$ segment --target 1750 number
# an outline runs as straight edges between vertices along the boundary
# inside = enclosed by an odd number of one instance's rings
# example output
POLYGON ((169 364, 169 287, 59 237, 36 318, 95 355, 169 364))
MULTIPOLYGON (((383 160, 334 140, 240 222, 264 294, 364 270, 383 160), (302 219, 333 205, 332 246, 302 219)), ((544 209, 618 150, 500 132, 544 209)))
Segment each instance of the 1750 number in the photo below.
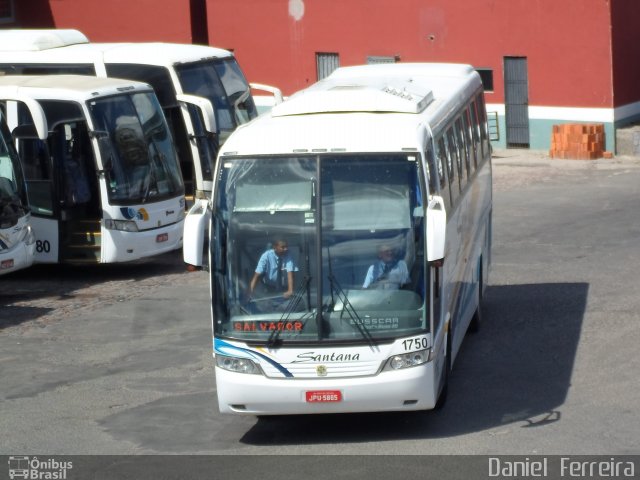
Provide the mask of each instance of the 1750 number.
POLYGON ((402 342, 403 346, 406 351, 412 351, 424 349, 428 349, 428 339, 425 337, 419 337, 407 339, 402 342))

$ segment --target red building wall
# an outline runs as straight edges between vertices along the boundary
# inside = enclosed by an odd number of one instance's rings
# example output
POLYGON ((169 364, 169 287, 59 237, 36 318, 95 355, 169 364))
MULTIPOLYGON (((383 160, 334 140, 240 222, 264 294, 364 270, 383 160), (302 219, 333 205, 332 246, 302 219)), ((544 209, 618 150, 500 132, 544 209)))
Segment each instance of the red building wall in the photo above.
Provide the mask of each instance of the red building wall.
POLYGON ((525 56, 528 60, 530 105, 594 107, 612 107, 640 101, 640 30, 637 26, 640 10, 639 0, 261 0, 172 0, 159 3, 155 0, 20 0, 15 2, 16 23, 7 28, 78 28, 95 41, 153 41, 206 43, 234 50, 249 80, 277 85, 287 94, 316 81, 315 52, 339 52, 341 65, 362 64, 368 55, 400 56, 401 61, 440 61, 465 62, 493 70, 495 91, 486 95, 489 102, 504 102, 502 68, 503 56, 525 56))
POLYGON ((368 55, 400 56, 402 62, 423 61, 462 62, 493 69, 495 92, 488 97, 489 102, 503 103, 502 66, 503 56, 527 56, 529 69, 530 104, 587 107, 610 107, 613 101, 611 81, 611 29, 609 0, 473 0, 469 1, 435 0, 313 0, 208 0, 209 39, 211 44, 234 50, 249 79, 279 86, 287 94, 314 82, 316 78, 315 52, 339 52, 341 65, 363 64, 368 55), (304 13, 296 20, 295 13, 301 12, 303 6, 304 13))
POLYGON ((19 0, 15 2, 16 12, 16 24, 23 28, 75 28, 86 34, 92 42, 139 41, 192 42, 192 23, 190 5, 190 0, 171 0, 171 2, 159 2, 155 0, 19 0))

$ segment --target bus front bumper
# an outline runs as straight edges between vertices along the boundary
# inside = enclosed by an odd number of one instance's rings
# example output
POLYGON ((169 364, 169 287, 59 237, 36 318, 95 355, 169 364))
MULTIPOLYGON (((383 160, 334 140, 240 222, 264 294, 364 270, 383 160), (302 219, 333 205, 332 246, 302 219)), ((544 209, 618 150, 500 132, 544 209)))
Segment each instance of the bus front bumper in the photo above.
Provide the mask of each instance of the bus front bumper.
POLYGON ((434 408, 437 396, 437 386, 434 376, 433 361, 419 366, 395 371, 386 371, 370 377, 306 379, 280 379, 268 378, 262 375, 238 374, 216 367, 215 371, 219 408, 221 413, 253 415, 273 415, 395 411, 425 410, 434 408), (340 392, 338 401, 307 401, 307 392, 340 392))

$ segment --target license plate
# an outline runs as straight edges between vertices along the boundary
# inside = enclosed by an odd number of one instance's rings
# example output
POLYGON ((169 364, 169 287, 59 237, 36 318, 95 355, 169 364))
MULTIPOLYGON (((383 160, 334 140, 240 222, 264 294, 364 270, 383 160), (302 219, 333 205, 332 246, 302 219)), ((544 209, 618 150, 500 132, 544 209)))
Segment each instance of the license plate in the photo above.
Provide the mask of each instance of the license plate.
POLYGON ((164 233, 162 234, 158 234, 156 238, 156 242, 158 243, 165 242, 168 240, 168 233, 164 233))
POLYGON ((306 396, 306 400, 308 403, 329 402, 338 402, 342 401, 341 391, 305 391, 306 396))
POLYGON ((12 268, 14 265, 14 260, 12 259, 6 259, 8 260, 3 260, 0 264, 0 269, 5 269, 12 268))

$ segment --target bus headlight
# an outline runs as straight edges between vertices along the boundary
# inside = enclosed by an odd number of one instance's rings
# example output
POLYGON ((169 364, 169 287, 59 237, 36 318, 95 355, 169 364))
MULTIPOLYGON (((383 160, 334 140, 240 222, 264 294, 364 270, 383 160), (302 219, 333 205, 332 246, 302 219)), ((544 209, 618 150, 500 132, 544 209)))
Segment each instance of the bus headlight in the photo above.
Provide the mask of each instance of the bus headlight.
POLYGON ((104 219, 104 224, 105 228, 111 230, 115 230, 129 232, 138 232, 137 224, 133 221, 129 220, 122 220, 104 219))
POLYGON ((412 367, 426 363, 429 357, 429 349, 422 350, 405 354, 394 355, 387 360, 385 365, 382 371, 389 371, 412 367))
POLYGON ((216 357, 216 365, 221 368, 230 371, 238 373, 255 374, 262 374, 262 370, 256 363, 249 359, 243 358, 225 356, 217 354, 216 357))
POLYGON ((33 230, 31 226, 27 225, 25 229, 24 240, 26 245, 29 246, 34 244, 36 240, 36 238, 33 230))

